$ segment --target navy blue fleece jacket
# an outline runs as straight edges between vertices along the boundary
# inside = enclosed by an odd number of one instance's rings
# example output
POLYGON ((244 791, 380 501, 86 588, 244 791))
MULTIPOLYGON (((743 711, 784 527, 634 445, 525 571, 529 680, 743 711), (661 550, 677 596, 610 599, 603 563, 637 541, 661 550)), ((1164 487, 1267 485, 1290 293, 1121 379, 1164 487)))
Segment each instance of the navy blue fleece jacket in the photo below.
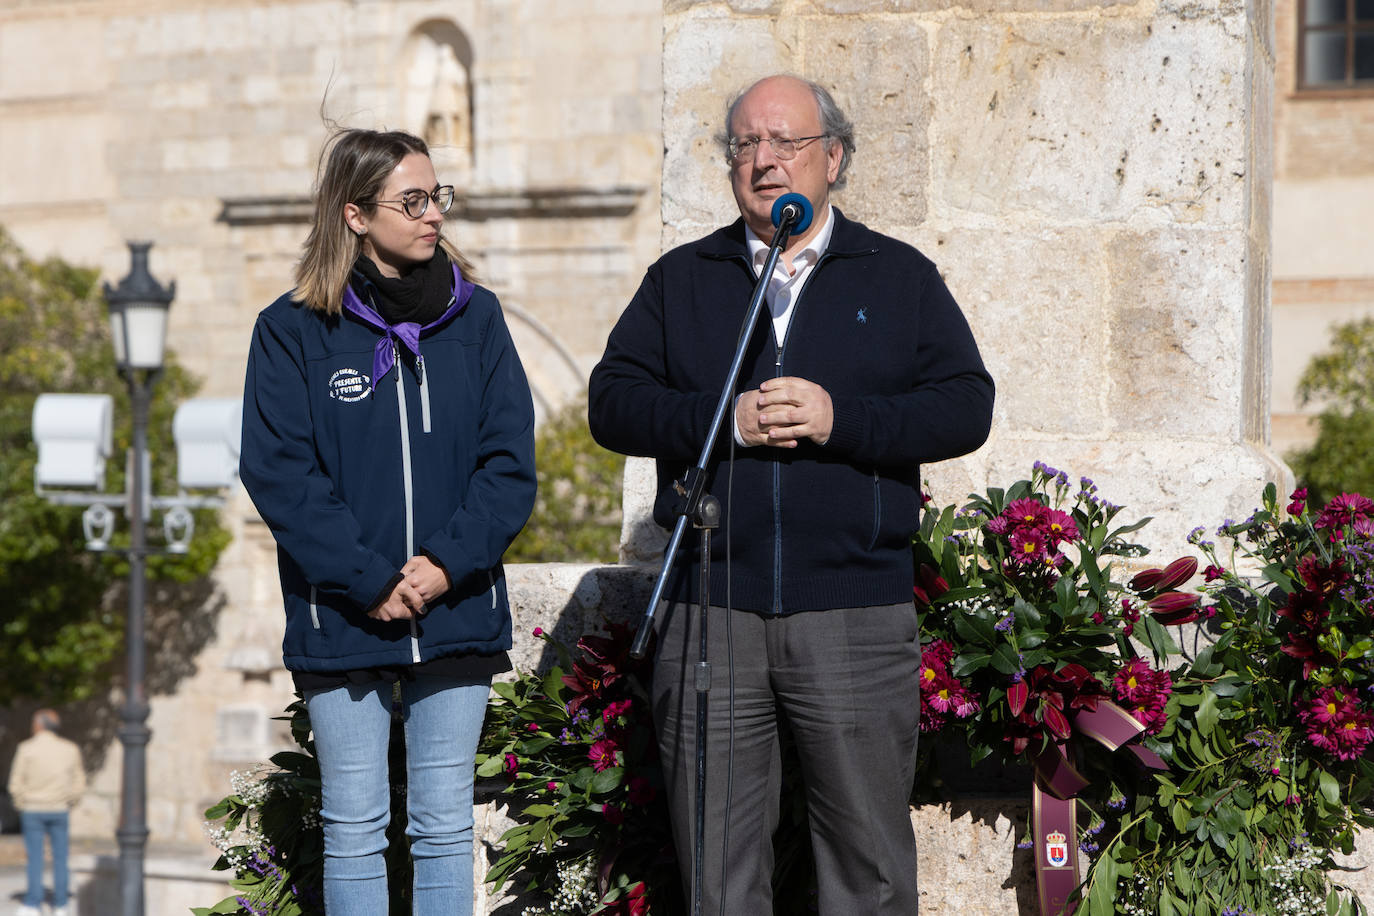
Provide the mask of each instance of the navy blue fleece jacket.
MULTIPOLYGON (((771 322, 761 320, 749 343, 738 390, 752 390, 768 377, 798 376, 819 384, 832 396, 834 429, 825 446, 803 441, 795 450, 764 446, 736 449, 732 499, 727 499, 728 427, 709 470, 707 488, 722 502, 722 528, 712 540, 711 602, 726 604, 726 525, 731 528, 730 597, 735 608, 775 614, 910 601, 912 590, 911 533, 917 528, 920 503, 919 465, 969 453, 986 441, 995 392, 968 325, 931 261, 914 248, 847 219, 836 209, 832 240, 807 281, 782 347, 775 343, 771 322)), ((596 441, 616 452, 658 458, 657 523, 671 528, 676 497, 671 486, 699 456, 755 282, 741 220, 696 242, 672 250, 653 265, 609 337, 605 354, 591 375, 589 419, 596 441)), ((679 564, 665 597, 696 601, 697 558, 679 564)))
POLYGON ((511 623, 500 557, 529 517, 535 494, 532 401, 528 385, 494 294, 455 277, 454 299, 446 316, 418 333, 419 361, 389 334, 350 311, 329 318, 284 295, 259 315, 253 334, 244 392, 241 479, 276 539, 287 621, 283 645, 286 668, 319 672, 415 663, 457 653, 492 653, 511 647, 511 623), (419 552, 441 563, 454 585, 417 621, 380 622, 365 616, 404 563, 419 552))

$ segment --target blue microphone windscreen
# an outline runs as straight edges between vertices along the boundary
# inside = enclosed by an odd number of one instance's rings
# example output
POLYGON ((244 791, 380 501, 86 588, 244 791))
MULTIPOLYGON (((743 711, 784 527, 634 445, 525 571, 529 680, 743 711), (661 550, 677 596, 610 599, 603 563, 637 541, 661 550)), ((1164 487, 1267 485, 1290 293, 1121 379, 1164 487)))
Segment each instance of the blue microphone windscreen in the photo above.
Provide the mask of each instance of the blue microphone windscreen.
POLYGON ((801 215, 791 230, 795 235, 806 231, 813 219, 813 206, 803 195, 793 192, 781 196, 776 200, 771 212, 772 223, 776 228, 781 222, 783 208, 789 204, 797 204, 801 209, 801 215))

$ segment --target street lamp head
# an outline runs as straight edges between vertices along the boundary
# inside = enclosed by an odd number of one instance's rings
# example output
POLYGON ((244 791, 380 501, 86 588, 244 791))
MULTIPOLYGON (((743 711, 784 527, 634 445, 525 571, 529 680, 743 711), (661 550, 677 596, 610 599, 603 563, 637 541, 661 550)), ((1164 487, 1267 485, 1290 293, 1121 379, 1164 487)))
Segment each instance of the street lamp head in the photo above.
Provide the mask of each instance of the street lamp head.
POLYGON ((175 294, 175 282, 164 288, 153 278, 148 269, 148 253, 153 244, 149 242, 128 242, 132 261, 130 272, 113 288, 107 281, 102 288, 108 306, 116 361, 120 369, 160 369, 163 363, 167 313, 175 294))

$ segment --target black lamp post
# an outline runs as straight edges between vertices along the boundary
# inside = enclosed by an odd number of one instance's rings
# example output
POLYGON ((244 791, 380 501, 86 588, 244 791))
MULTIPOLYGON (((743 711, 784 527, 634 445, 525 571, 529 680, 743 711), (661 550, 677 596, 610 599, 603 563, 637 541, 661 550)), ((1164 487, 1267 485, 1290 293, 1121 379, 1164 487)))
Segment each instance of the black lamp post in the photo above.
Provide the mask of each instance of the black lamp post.
POLYGON ((115 288, 106 283, 103 292, 108 305, 117 367, 128 388, 133 412, 132 460, 129 471, 127 511, 131 529, 128 618, 126 625, 126 672, 125 699, 118 736, 124 747, 120 814, 117 836, 120 852, 120 916, 141 916, 144 912, 144 853, 149 832, 146 820, 147 799, 146 748, 150 737, 145 680, 145 599, 147 546, 146 525, 150 489, 147 432, 152 388, 163 366, 167 313, 175 294, 175 282, 164 289, 148 272, 148 253, 152 243, 130 243, 131 269, 115 288))

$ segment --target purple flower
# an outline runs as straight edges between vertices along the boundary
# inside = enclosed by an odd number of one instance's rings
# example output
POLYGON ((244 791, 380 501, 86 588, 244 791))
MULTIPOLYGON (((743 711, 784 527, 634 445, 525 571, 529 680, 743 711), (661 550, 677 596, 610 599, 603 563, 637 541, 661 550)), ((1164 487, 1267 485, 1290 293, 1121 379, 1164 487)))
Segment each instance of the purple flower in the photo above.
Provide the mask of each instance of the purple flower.
POLYGON ((995 624, 994 629, 1000 632, 1005 632, 1009 630, 1013 627, 1015 620, 1015 613, 1009 612, 995 624))

